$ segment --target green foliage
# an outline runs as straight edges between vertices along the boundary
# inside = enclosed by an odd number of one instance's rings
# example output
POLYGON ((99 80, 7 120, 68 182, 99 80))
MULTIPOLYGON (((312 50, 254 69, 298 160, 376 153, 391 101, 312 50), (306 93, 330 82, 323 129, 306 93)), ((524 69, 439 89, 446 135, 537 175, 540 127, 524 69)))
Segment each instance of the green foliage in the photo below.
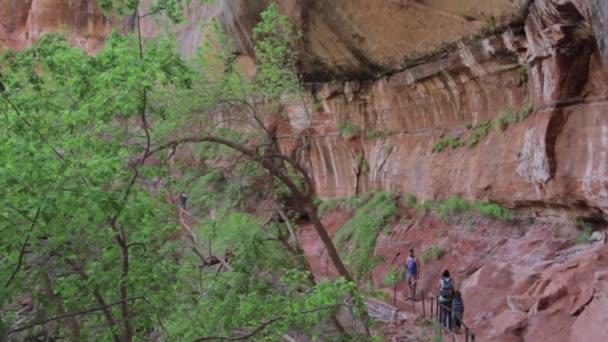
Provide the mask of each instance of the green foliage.
POLYGON ((333 237, 338 245, 343 250, 347 249, 345 244, 350 241, 349 249, 344 252, 347 265, 349 265, 355 279, 360 280, 369 274, 383 260, 373 257, 373 252, 377 236, 385 227, 390 219, 398 214, 398 209, 395 202, 390 193, 380 192, 374 195, 372 199, 356 211, 355 215, 340 228, 333 237))
POLYGON ((512 220, 516 217, 516 213, 511 209, 506 208, 496 203, 488 203, 480 201, 468 201, 458 196, 454 196, 442 201, 427 200, 417 205, 416 208, 421 211, 425 211, 431 209, 435 209, 438 214, 442 219, 447 220, 452 216, 473 213, 475 213, 490 217, 500 221, 508 221, 512 220))
POLYGON ((439 141, 433 145, 432 150, 433 154, 441 151, 448 147, 450 147, 453 149, 464 145, 466 143, 459 137, 454 137, 450 138, 446 138, 439 141))
POLYGON ((266 10, 261 13, 262 20, 257 24, 253 31, 253 36, 255 43, 255 51, 258 83, 262 84, 265 93, 269 96, 277 96, 298 91, 300 88, 300 81, 295 71, 295 67, 298 58, 295 46, 302 33, 296 33, 288 17, 283 15, 279 14, 277 4, 273 2, 266 10))
POLYGON ((361 194, 346 198, 334 198, 323 201, 318 205, 318 211, 320 216, 324 215, 324 214, 333 210, 339 210, 351 212, 358 209, 364 205, 370 200, 371 196, 368 194, 361 194))
POLYGON ((439 260, 444 255, 444 251, 443 248, 437 245, 433 245, 423 250, 420 254, 421 260, 425 263, 429 262, 430 261, 439 260))
POLYGON ((517 76, 519 84, 519 85, 523 85, 527 84, 528 80, 528 69, 527 64, 522 64, 517 70, 517 76))
POLYGON ((574 241, 578 244, 584 244, 589 242, 592 234, 593 233, 593 229, 592 225, 588 222, 587 223, 584 219, 578 218, 579 219, 575 219, 573 223, 578 230, 579 232, 575 238, 574 241))
POLYGON ((417 204, 417 201, 416 196, 410 193, 405 195, 403 200, 405 205, 406 206, 410 208, 415 208, 417 204))
MULTIPOLYGON (((121 299, 117 290, 122 287, 131 298, 145 296, 146 301, 133 299, 128 308, 134 331, 143 331, 154 325, 154 315, 141 315, 143 311, 165 316, 171 302, 172 287, 178 267, 167 255, 174 253, 175 246, 164 239, 179 230, 173 218, 173 208, 146 189, 145 181, 166 175, 166 169, 141 166, 135 171, 126 165, 130 156, 140 158, 143 145, 125 143, 138 137, 126 121, 141 110, 143 92, 155 86, 188 87, 190 76, 172 40, 158 40, 145 43, 146 55, 140 59, 138 42, 131 36, 110 35, 104 48, 95 56, 89 56, 79 49, 72 47, 60 35, 44 35, 31 48, 17 53, 7 52, 3 60, 2 82, 6 89, 0 100, 4 119, 0 141, 0 184, 3 194, 0 198, 2 210, 0 253, 7 258, 0 268, 0 278, 5 286, 0 297, 0 307, 4 307, 21 294, 30 293, 40 300, 60 302, 67 313, 97 306, 101 297, 108 303, 121 299), (19 269, 20 247, 29 238, 28 250, 19 269), (125 251, 122 244, 129 245, 128 270, 121 267, 125 251), (46 290, 53 294, 52 299, 45 296, 46 290), (15 269, 15 279, 8 281, 15 269)), ((102 324, 101 312, 78 318, 82 331, 81 339, 111 339, 111 330, 102 324)), ((42 305, 37 308, 39 317, 51 317, 59 313, 58 305, 42 305)), ((59 336, 68 337, 63 327, 59 336)))
POLYGON ((391 268, 385 275, 383 279, 383 284, 390 286, 393 286, 400 283, 401 282, 405 279, 405 269, 402 267, 391 267, 391 268))
POLYGON ((341 136, 347 139, 351 139, 357 137, 360 133, 361 132, 360 128, 356 125, 352 123, 348 122, 340 122, 337 124, 337 128, 340 135, 341 136))
POLYGON ((498 130, 503 131, 511 124, 523 121, 531 114, 532 110, 530 103, 529 98, 526 97, 523 102, 520 110, 516 111, 510 107, 504 109, 494 121, 495 126, 498 130))
POLYGON ((492 122, 490 119, 489 121, 485 121, 476 125, 473 126, 469 137, 467 143, 468 146, 471 147, 475 146, 479 141, 482 138, 488 135, 491 127, 492 127, 492 122))
POLYGON ((373 140, 376 139, 381 138, 387 135, 384 131, 377 129, 370 131, 366 134, 367 139, 373 140))
POLYGON ((490 129, 493 125, 498 131, 503 131, 511 124, 525 120, 533 111, 528 97, 526 97, 523 102, 519 112, 510 107, 503 109, 495 119, 482 122, 475 125, 467 124, 466 127, 470 132, 468 137, 466 140, 459 137, 455 137, 443 139, 434 144, 431 150, 435 153, 439 152, 449 147, 455 148, 466 145, 469 147, 473 147, 477 145, 481 139, 487 136, 490 132, 490 129))

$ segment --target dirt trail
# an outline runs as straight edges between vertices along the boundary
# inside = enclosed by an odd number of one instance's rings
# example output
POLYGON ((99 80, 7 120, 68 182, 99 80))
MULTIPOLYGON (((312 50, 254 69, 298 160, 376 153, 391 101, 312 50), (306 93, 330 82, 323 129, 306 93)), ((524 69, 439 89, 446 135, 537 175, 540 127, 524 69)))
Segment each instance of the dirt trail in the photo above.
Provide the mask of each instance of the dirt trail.
MULTIPOLYGON (((464 322, 475 332, 478 341, 603 341, 608 331, 608 314, 601 304, 608 303, 608 249, 604 246, 605 239, 584 245, 573 244, 576 229, 570 223, 540 222, 533 223, 517 222, 503 223, 477 216, 456 219, 446 222, 429 215, 409 213, 408 219, 392 225, 390 234, 381 233, 377 240, 374 255, 384 257, 385 262, 373 270, 373 284, 390 294, 386 302, 393 303, 393 288, 384 286, 382 280, 391 267, 403 267, 408 247, 414 247, 420 259, 423 250, 433 246, 440 247, 444 255, 438 260, 422 260, 419 289, 425 291, 425 295, 435 295, 441 271, 446 267, 450 270, 458 288, 462 291, 465 304, 464 322)), ((324 249, 311 228, 303 225, 300 235, 304 250, 311 263, 315 276, 320 279, 335 276, 335 272, 327 260, 324 249)), ((396 306, 403 312, 416 314, 406 315, 410 328, 422 310, 420 299, 414 311, 412 305, 403 300, 405 284, 398 284, 396 306)), ((325 215, 324 222, 331 235, 350 217, 347 213, 336 211, 325 215)), ((430 309, 425 309, 428 317, 430 309)))

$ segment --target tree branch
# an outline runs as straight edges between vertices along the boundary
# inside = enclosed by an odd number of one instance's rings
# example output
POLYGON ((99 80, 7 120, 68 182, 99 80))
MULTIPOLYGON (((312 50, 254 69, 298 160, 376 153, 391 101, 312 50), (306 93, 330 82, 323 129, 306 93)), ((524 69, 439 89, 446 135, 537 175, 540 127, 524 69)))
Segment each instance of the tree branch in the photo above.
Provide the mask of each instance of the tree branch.
POLYGON ((8 287, 13 280, 20 269, 22 264, 26 246, 29 242, 31 234, 35 226, 41 211, 40 205, 37 210, 33 220, 31 222, 30 228, 28 233, 24 241, 21 246, 19 254, 18 262, 10 277, 5 283, 4 288, 8 287))
MULTIPOLYGON (((245 335, 235 337, 213 336, 209 336, 199 337, 192 341, 197 342, 214 340, 225 341, 231 341, 246 340, 252 337, 260 332, 265 328, 270 325, 284 319, 289 317, 285 315, 281 315, 270 320, 262 324, 252 331, 252 332, 245 335)), ((334 305, 326 306, 306 311, 302 311, 298 314, 304 315, 313 313, 324 310, 332 309, 340 306, 344 304, 336 304, 334 305)))
POLYGON ((76 316, 85 315, 94 312, 99 311, 124 302, 128 302, 141 299, 145 297, 140 296, 117 301, 105 305, 92 308, 76 312, 68 313, 62 315, 56 316, 37 322, 25 325, 15 329, 9 331, 6 335, 10 335, 14 333, 28 329, 54 321, 68 317, 72 317, 76 316))

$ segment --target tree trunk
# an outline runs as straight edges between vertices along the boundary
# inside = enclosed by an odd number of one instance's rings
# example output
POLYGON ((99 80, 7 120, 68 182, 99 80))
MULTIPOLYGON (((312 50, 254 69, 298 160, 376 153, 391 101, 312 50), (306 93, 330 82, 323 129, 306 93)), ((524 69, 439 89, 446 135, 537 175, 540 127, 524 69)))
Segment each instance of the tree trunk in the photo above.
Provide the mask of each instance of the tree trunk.
MULTIPOLYGON (((66 313, 63 303, 62 299, 56 296, 55 296, 51 280, 49 276, 45 271, 42 275, 46 290, 46 294, 50 301, 57 304, 57 311, 59 315, 65 315, 66 313)), ((80 341, 80 332, 78 324, 75 318, 71 316, 69 316, 62 319, 69 332, 71 337, 71 340, 76 341, 80 341)))

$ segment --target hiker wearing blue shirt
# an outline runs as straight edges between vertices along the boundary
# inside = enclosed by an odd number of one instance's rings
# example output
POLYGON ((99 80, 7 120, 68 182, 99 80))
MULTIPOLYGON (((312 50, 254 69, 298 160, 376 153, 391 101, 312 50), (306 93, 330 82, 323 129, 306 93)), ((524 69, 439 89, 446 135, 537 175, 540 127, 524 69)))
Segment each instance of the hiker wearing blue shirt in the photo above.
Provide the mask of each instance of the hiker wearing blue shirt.
POLYGON ((418 278, 420 273, 420 269, 418 259, 415 257, 413 248, 409 248, 409 255, 406 261, 407 276, 406 277, 407 281, 407 285, 409 289, 409 298, 415 302, 416 289, 418 278))
POLYGON ((448 270, 444 270, 441 277, 439 284, 439 296, 438 300, 440 308, 440 322, 443 326, 449 330, 451 330, 452 322, 452 303, 454 295, 454 286, 453 281, 450 277, 450 273, 448 270))

